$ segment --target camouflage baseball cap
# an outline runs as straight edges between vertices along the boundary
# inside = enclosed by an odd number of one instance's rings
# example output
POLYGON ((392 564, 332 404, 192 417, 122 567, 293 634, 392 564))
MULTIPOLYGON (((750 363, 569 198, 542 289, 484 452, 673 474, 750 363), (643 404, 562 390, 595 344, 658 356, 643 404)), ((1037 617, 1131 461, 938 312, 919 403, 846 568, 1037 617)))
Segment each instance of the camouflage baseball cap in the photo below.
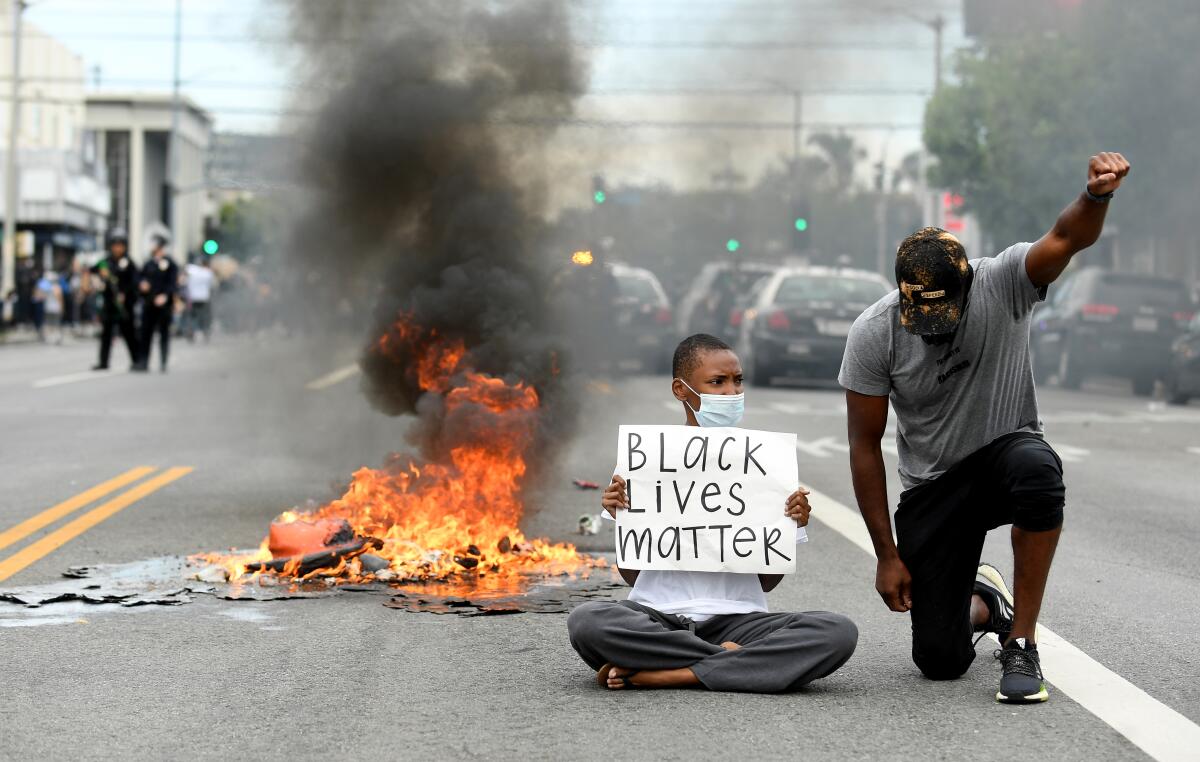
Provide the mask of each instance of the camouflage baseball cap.
POLYGON ((939 228, 927 227, 919 230, 904 240, 898 249, 896 263, 896 278, 900 294, 900 320, 903 327, 911 333, 924 336, 952 333, 956 328, 962 316, 964 298, 971 271, 964 248, 959 240, 949 232, 939 228))

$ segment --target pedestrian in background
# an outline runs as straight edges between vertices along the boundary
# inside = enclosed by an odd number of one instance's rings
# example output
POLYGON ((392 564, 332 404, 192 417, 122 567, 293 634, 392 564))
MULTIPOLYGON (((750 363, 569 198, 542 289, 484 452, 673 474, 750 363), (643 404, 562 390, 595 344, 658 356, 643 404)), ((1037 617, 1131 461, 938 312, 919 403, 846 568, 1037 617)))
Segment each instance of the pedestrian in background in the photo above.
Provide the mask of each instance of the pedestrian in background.
POLYGON ((40 298, 43 328, 39 334, 39 339, 44 342, 46 338, 46 328, 55 335, 55 344, 63 344, 63 334, 64 298, 58 275, 53 272, 47 272, 38 280, 37 289, 40 298))
POLYGON ((212 315, 211 310, 211 302, 215 280, 215 275, 205 255, 199 255, 197 260, 187 266, 186 270, 187 276, 186 281, 188 302, 187 336, 189 341, 194 341, 196 330, 202 331, 206 344, 210 339, 212 315))
POLYGON ((38 276, 34 282, 31 297, 31 319, 40 342, 45 342, 45 327, 47 307, 47 302, 52 297, 53 285, 52 279, 45 274, 38 276))
POLYGON ((56 279, 61 300, 61 330, 64 334, 70 328, 73 333, 76 322, 76 301, 77 285, 72 265, 70 269, 64 269, 56 279))
POLYGON ((153 247, 151 257, 142 268, 139 287, 143 300, 141 360, 136 369, 147 371, 155 332, 160 336, 160 370, 165 373, 167 369, 171 327, 174 308, 174 299, 178 291, 179 268, 167 254, 166 245, 167 239, 157 234, 153 239, 153 247))
POLYGON ((99 308, 101 322, 100 353, 98 363, 92 370, 108 370, 112 342, 115 330, 119 330, 130 355, 131 369, 135 370, 139 367, 140 351, 134 325, 134 310, 138 297, 136 268, 127 254, 127 236, 122 228, 114 228, 108 235, 108 256, 92 267, 90 273, 100 280, 101 304, 99 308))

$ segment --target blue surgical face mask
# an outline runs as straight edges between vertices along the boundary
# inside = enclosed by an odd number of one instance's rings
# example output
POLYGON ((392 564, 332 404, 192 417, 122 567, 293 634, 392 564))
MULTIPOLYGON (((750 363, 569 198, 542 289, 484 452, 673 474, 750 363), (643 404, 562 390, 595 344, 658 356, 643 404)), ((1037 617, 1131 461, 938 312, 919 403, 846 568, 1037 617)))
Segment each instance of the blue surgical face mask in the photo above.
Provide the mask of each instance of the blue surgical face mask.
POLYGON ((717 427, 736 426, 742 419, 744 412, 744 393, 732 395, 698 393, 685 381, 679 379, 688 389, 699 396, 700 400, 699 409, 693 409, 685 399, 685 404, 693 412, 698 423, 702 427, 717 427))

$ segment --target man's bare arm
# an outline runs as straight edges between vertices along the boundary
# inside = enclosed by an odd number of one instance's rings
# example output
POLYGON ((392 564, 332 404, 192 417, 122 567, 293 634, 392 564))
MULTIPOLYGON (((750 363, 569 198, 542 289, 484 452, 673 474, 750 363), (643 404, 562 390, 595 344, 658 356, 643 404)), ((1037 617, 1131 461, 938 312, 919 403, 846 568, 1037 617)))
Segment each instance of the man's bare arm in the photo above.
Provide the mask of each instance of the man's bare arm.
MULTIPOLYGON (((1056 281, 1076 254, 1094 244, 1101 234, 1108 206, 1105 202, 1092 201, 1085 193, 1081 195, 1061 213, 1052 229, 1034 244, 1026 257, 1026 270, 1032 283, 1039 288, 1047 286, 1056 281)), ((1116 190, 1130 170, 1130 164, 1121 154, 1104 152, 1090 158, 1086 190, 1095 196, 1103 196, 1116 190)))
POLYGON ((886 477, 881 444, 886 427, 888 412, 888 397, 863 395, 847 390, 848 431, 852 479, 857 501, 873 543, 878 561, 876 585, 877 590, 889 608, 895 611, 908 611, 911 607, 911 577, 899 557, 892 530, 887 494, 886 477))

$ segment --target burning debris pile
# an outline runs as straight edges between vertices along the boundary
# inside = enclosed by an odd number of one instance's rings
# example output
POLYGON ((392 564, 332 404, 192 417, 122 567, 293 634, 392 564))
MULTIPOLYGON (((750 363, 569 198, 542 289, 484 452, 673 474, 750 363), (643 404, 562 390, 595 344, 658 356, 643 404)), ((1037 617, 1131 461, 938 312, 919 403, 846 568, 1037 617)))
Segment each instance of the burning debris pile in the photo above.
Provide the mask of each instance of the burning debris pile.
POLYGON ((219 562, 234 580, 250 575, 319 576, 346 580, 512 580, 529 571, 553 575, 603 563, 580 556, 571 545, 526 539, 520 531, 524 483, 568 432, 573 410, 564 390, 556 332, 548 312, 547 283, 535 252, 542 228, 536 168, 547 137, 546 119, 568 115, 583 83, 583 69, 574 57, 565 5, 554 0, 530 0, 505 4, 367 1, 351 4, 316 2, 287 3, 294 37, 315 80, 304 95, 329 94, 302 134, 305 152, 299 169, 312 206, 299 215, 293 241, 298 258, 328 270, 330 289, 354 279, 378 286, 377 325, 361 359, 365 392, 385 414, 416 416, 407 434, 412 454, 393 454, 382 467, 357 470, 344 496, 308 513, 284 513, 256 554, 204 559, 219 562))
MULTIPOLYGON (((224 565, 230 580, 264 572, 292 578, 335 577, 348 581, 480 580, 489 576, 505 579, 532 572, 544 575, 575 571, 604 562, 579 555, 573 546, 526 539, 517 525, 524 511, 521 490, 529 453, 537 438, 541 409, 537 392, 522 381, 509 381, 479 373, 463 365, 468 355, 460 341, 448 346, 428 346, 414 369, 420 386, 438 409, 438 451, 446 457, 418 462, 395 454, 383 468, 356 470, 346 494, 310 513, 286 512, 275 521, 257 554, 200 558, 224 565)), ((370 351, 411 353, 414 333, 403 321, 382 337, 370 351)))

